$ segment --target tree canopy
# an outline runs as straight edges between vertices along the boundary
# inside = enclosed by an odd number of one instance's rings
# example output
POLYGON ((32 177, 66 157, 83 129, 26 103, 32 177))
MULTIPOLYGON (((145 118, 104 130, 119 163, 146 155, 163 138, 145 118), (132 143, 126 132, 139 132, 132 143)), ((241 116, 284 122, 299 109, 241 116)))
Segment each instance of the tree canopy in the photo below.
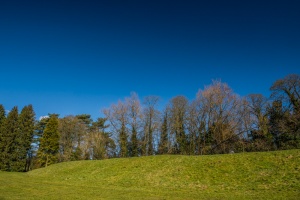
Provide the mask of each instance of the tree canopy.
POLYGON ((211 154, 249 151, 264 151, 300 148, 300 75, 291 74, 274 82, 270 89, 272 93, 269 99, 261 94, 250 94, 243 97, 235 93, 227 84, 217 80, 197 92, 195 99, 191 100, 182 95, 173 97, 163 108, 159 103, 160 98, 156 96, 147 96, 141 101, 138 95, 134 93, 103 110, 104 117, 100 117, 95 120, 88 114, 82 114, 59 117, 59 114, 51 114, 39 120, 35 120, 35 114, 32 105, 26 105, 19 114, 16 105, 6 114, 4 106, 0 104, 0 170, 13 171, 26 171, 40 167, 46 167, 53 163, 77 160, 95 160, 116 157, 124 157, 147 156, 162 154, 200 155, 211 154))

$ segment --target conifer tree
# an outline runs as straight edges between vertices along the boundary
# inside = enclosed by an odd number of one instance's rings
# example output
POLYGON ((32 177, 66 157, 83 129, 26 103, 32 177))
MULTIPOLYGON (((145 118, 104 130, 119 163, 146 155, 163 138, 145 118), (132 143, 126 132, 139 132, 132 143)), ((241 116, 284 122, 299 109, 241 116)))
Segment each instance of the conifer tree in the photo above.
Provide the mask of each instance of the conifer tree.
POLYGON ((20 114, 19 119, 19 124, 21 141, 19 154, 20 152, 18 163, 19 170, 17 171, 28 171, 30 166, 30 162, 32 157, 31 147, 31 143, 33 142, 34 129, 35 121, 35 113, 34 113, 32 105, 28 105, 23 108, 20 114))
MULTIPOLYGON (((38 150, 40 145, 40 140, 43 135, 45 129, 50 117, 48 116, 43 116, 45 117, 41 117, 38 121, 36 121, 34 129, 35 129, 34 132, 33 140, 32 151, 33 154, 37 155, 38 150)), ((32 158, 33 165, 34 167, 38 167, 39 166, 39 162, 38 161, 37 156, 34 156, 33 160, 32 158)))
POLYGON ((91 128, 93 121, 91 117, 91 115, 87 114, 79 114, 81 115, 76 115, 76 118, 80 120, 81 124, 81 125, 79 129, 85 128, 84 129, 86 130, 77 132, 79 133, 77 139, 77 146, 75 151, 75 155, 76 159, 78 159, 82 156, 79 156, 83 153, 82 151, 81 144, 82 142, 89 132, 91 128))
POLYGON ((124 123, 122 123, 120 133, 120 137, 119 135, 120 141, 120 157, 127 157, 127 137, 126 128, 124 123))
POLYGON ((17 107, 13 107, 13 108, 9 113, 3 127, 2 138, 2 142, 1 140, 2 145, 1 164, 2 162, 1 170, 8 171, 18 171, 18 169, 15 165, 16 163, 19 159, 19 148, 21 140, 19 132, 18 121, 18 109, 17 107))
POLYGON ((46 125, 43 135, 40 139, 40 144, 38 152, 38 158, 40 165, 46 167, 51 164, 56 163, 58 159, 59 143, 58 121, 58 119, 57 115, 51 115, 47 124, 46 125))
POLYGON ((141 118, 141 107, 139 98, 137 94, 133 92, 130 97, 125 99, 125 105, 127 108, 127 118, 129 127, 129 133, 128 137, 130 137, 130 139, 127 145, 128 152, 128 156, 134 156, 132 157, 138 156, 138 140, 137 136, 139 131, 141 118))
POLYGON ((0 170, 3 169, 2 154, 3 156, 4 148, 4 124, 6 119, 4 106, 1 103, 0 105, 0 170))
POLYGON ((0 106, 0 126, 4 123, 5 117, 5 110, 3 105, 1 103, 0 106))
POLYGON ((160 142, 159 145, 159 154, 164 154, 168 152, 168 114, 166 110, 165 113, 165 114, 163 118, 163 122, 161 126, 160 142))
POLYGON ((106 131, 106 130, 109 126, 110 125, 106 125, 106 118, 98 118, 97 121, 93 122, 89 136, 91 146, 92 154, 92 159, 95 160, 108 158, 113 156, 113 152, 115 148, 115 144, 113 139, 109 137, 111 133, 106 131))
POLYGON ((137 132, 134 126, 132 128, 131 143, 131 156, 135 157, 138 156, 138 145, 137 132))
POLYGON ((175 146, 174 146, 176 153, 181 154, 186 154, 187 152, 187 138, 185 129, 186 123, 186 117, 188 102, 187 98, 183 96, 177 96, 172 99, 171 100, 171 119, 170 117, 171 123, 171 131, 174 136, 175 136, 176 140, 175 146))

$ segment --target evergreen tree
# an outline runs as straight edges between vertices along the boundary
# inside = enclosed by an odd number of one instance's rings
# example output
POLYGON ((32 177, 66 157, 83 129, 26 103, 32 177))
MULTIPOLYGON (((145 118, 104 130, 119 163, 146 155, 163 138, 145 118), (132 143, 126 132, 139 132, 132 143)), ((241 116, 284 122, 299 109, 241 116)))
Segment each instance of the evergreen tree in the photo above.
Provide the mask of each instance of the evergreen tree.
POLYGON ((2 126, 6 117, 5 116, 5 110, 3 105, 1 103, 0 105, 0 126, 2 126))
POLYGON ((81 120, 82 124, 83 123, 88 127, 91 125, 93 120, 91 119, 91 115, 87 114, 79 114, 81 115, 76 115, 76 118, 80 120, 81 120))
POLYGON ((128 125, 128 137, 130 137, 127 146, 127 151, 128 156, 134 156, 132 157, 138 156, 138 152, 139 144, 137 136, 140 131, 141 125, 140 127, 142 113, 141 112, 141 107, 139 98, 137 94, 133 92, 130 97, 125 99, 125 103, 126 109, 127 112, 125 116, 126 116, 128 125))
POLYGON ((5 147, 4 142, 4 124, 6 119, 4 106, 1 103, 0 105, 0 170, 4 168, 3 165, 2 157, 4 152, 5 147))
POLYGON ((152 120, 152 115, 149 119, 148 132, 148 146, 147 144, 148 150, 148 155, 153 155, 153 135, 152 120))
POLYGON ((19 148, 21 142, 20 133, 19 135, 18 114, 18 108, 14 107, 9 113, 3 127, 1 146, 2 146, 1 163, 2 163, 1 170, 8 171, 18 171, 18 167, 17 167, 16 163, 19 159, 19 153, 20 149, 19 148))
POLYGON ((21 137, 20 152, 19 166, 19 170, 17 171, 28 171, 29 169, 32 157, 32 152, 31 145, 33 141, 34 130, 35 122, 35 113, 34 113, 32 105, 28 105, 23 108, 20 114, 19 119, 19 125, 21 137))
POLYGON ((110 138, 110 133, 105 130, 110 126, 106 124, 106 118, 98 118, 97 121, 92 123, 91 131, 89 135, 91 141, 92 157, 94 159, 103 159, 108 158, 113 156, 113 152, 115 148, 115 144, 113 140, 113 139, 110 138))
POLYGON ((165 113, 165 114, 163 118, 163 122, 161 128, 160 140, 159 147, 159 154, 163 154, 168 153, 168 114, 166 110, 165 113))
POLYGON ((132 128, 131 143, 131 156, 135 157, 138 156, 138 145, 137 132, 134 126, 132 128))
POLYGON ((91 115, 87 114, 79 114, 81 115, 76 115, 76 118, 81 122, 80 129, 84 128, 84 131, 80 131, 77 138, 77 146, 74 153, 73 158, 74 159, 78 160, 83 159, 91 159, 92 155, 91 156, 91 151, 88 149, 91 147, 88 147, 83 150, 84 148, 82 147, 81 146, 82 142, 83 144, 85 139, 87 143, 89 143, 88 146, 90 146, 91 141, 89 141, 87 142, 87 137, 88 139, 91 135, 91 132, 93 121, 91 118, 91 115))
POLYGON ((272 135, 274 139, 274 144, 276 149, 280 148, 281 147, 281 143, 280 139, 283 134, 282 129, 283 120, 284 112, 282 108, 282 102, 278 100, 272 103, 272 107, 269 110, 269 130, 272 135))
POLYGON ((58 129, 60 138, 59 143, 60 148, 59 151, 59 162, 69 161, 75 159, 73 158, 74 150, 78 147, 77 143, 79 139, 78 138, 85 130, 84 131, 85 126, 77 117, 71 116, 67 116, 59 120, 59 124, 58 129))
POLYGON ((174 97, 171 101, 171 128, 172 134, 174 134, 176 139, 175 148, 175 153, 182 154, 186 154, 187 152, 187 137, 185 129, 186 123, 186 117, 188 102, 187 98, 183 96, 176 96, 178 97, 174 97))
MULTIPOLYGON (((33 141, 32 150, 33 154, 37 155, 38 149, 40 144, 40 140, 44 132, 46 125, 47 124, 49 120, 49 116, 44 117, 40 118, 40 120, 35 123, 33 141)), ((33 160, 34 161, 33 165, 36 167, 40 166, 39 165, 36 158, 38 158, 35 156, 33 160)))
POLYGON ((122 123, 119 137, 120 143, 120 157, 127 157, 127 137, 126 128, 124 123, 122 123))
POLYGON ((58 119, 57 115, 51 115, 47 124, 46 125, 43 135, 40 139, 40 144, 38 152, 38 159, 41 166, 45 166, 46 167, 51 164, 56 163, 58 159, 59 143, 58 123, 58 119))

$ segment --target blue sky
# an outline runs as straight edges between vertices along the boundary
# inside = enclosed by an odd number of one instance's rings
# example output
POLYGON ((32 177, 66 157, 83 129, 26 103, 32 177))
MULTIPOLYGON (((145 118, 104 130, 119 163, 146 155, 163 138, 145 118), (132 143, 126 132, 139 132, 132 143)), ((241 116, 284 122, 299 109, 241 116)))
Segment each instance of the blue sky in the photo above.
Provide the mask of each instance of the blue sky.
POLYGON ((62 115, 88 113, 95 118, 101 116, 100 110, 129 95, 131 91, 137 92, 141 98, 148 95, 159 95, 162 99, 162 104, 177 95, 185 95, 190 99, 194 98, 198 90, 211 83, 211 79, 219 79, 228 83, 235 92, 243 96, 252 93, 261 93, 268 96, 270 87, 274 81, 291 73, 300 74, 300 1, 214 1, 170 1, 164 0, 120 1, 15 1, 0 1, 0 102, 8 110, 17 105, 21 109, 24 105, 33 104, 37 117, 51 113, 58 113, 62 115))

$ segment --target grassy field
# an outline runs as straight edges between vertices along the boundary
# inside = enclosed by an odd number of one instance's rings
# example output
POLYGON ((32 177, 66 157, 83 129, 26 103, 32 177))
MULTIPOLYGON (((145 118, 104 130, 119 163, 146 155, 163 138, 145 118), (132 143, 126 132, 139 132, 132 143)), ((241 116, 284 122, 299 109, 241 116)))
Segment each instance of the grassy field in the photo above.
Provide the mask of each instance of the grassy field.
POLYGON ((79 161, 56 164, 51 166, 26 173, 18 173, 0 172, 0 199, 115 199, 300 199, 300 150, 255 153, 247 153, 223 155, 199 156, 185 156, 171 155, 118 159, 113 159, 98 161, 79 161))

